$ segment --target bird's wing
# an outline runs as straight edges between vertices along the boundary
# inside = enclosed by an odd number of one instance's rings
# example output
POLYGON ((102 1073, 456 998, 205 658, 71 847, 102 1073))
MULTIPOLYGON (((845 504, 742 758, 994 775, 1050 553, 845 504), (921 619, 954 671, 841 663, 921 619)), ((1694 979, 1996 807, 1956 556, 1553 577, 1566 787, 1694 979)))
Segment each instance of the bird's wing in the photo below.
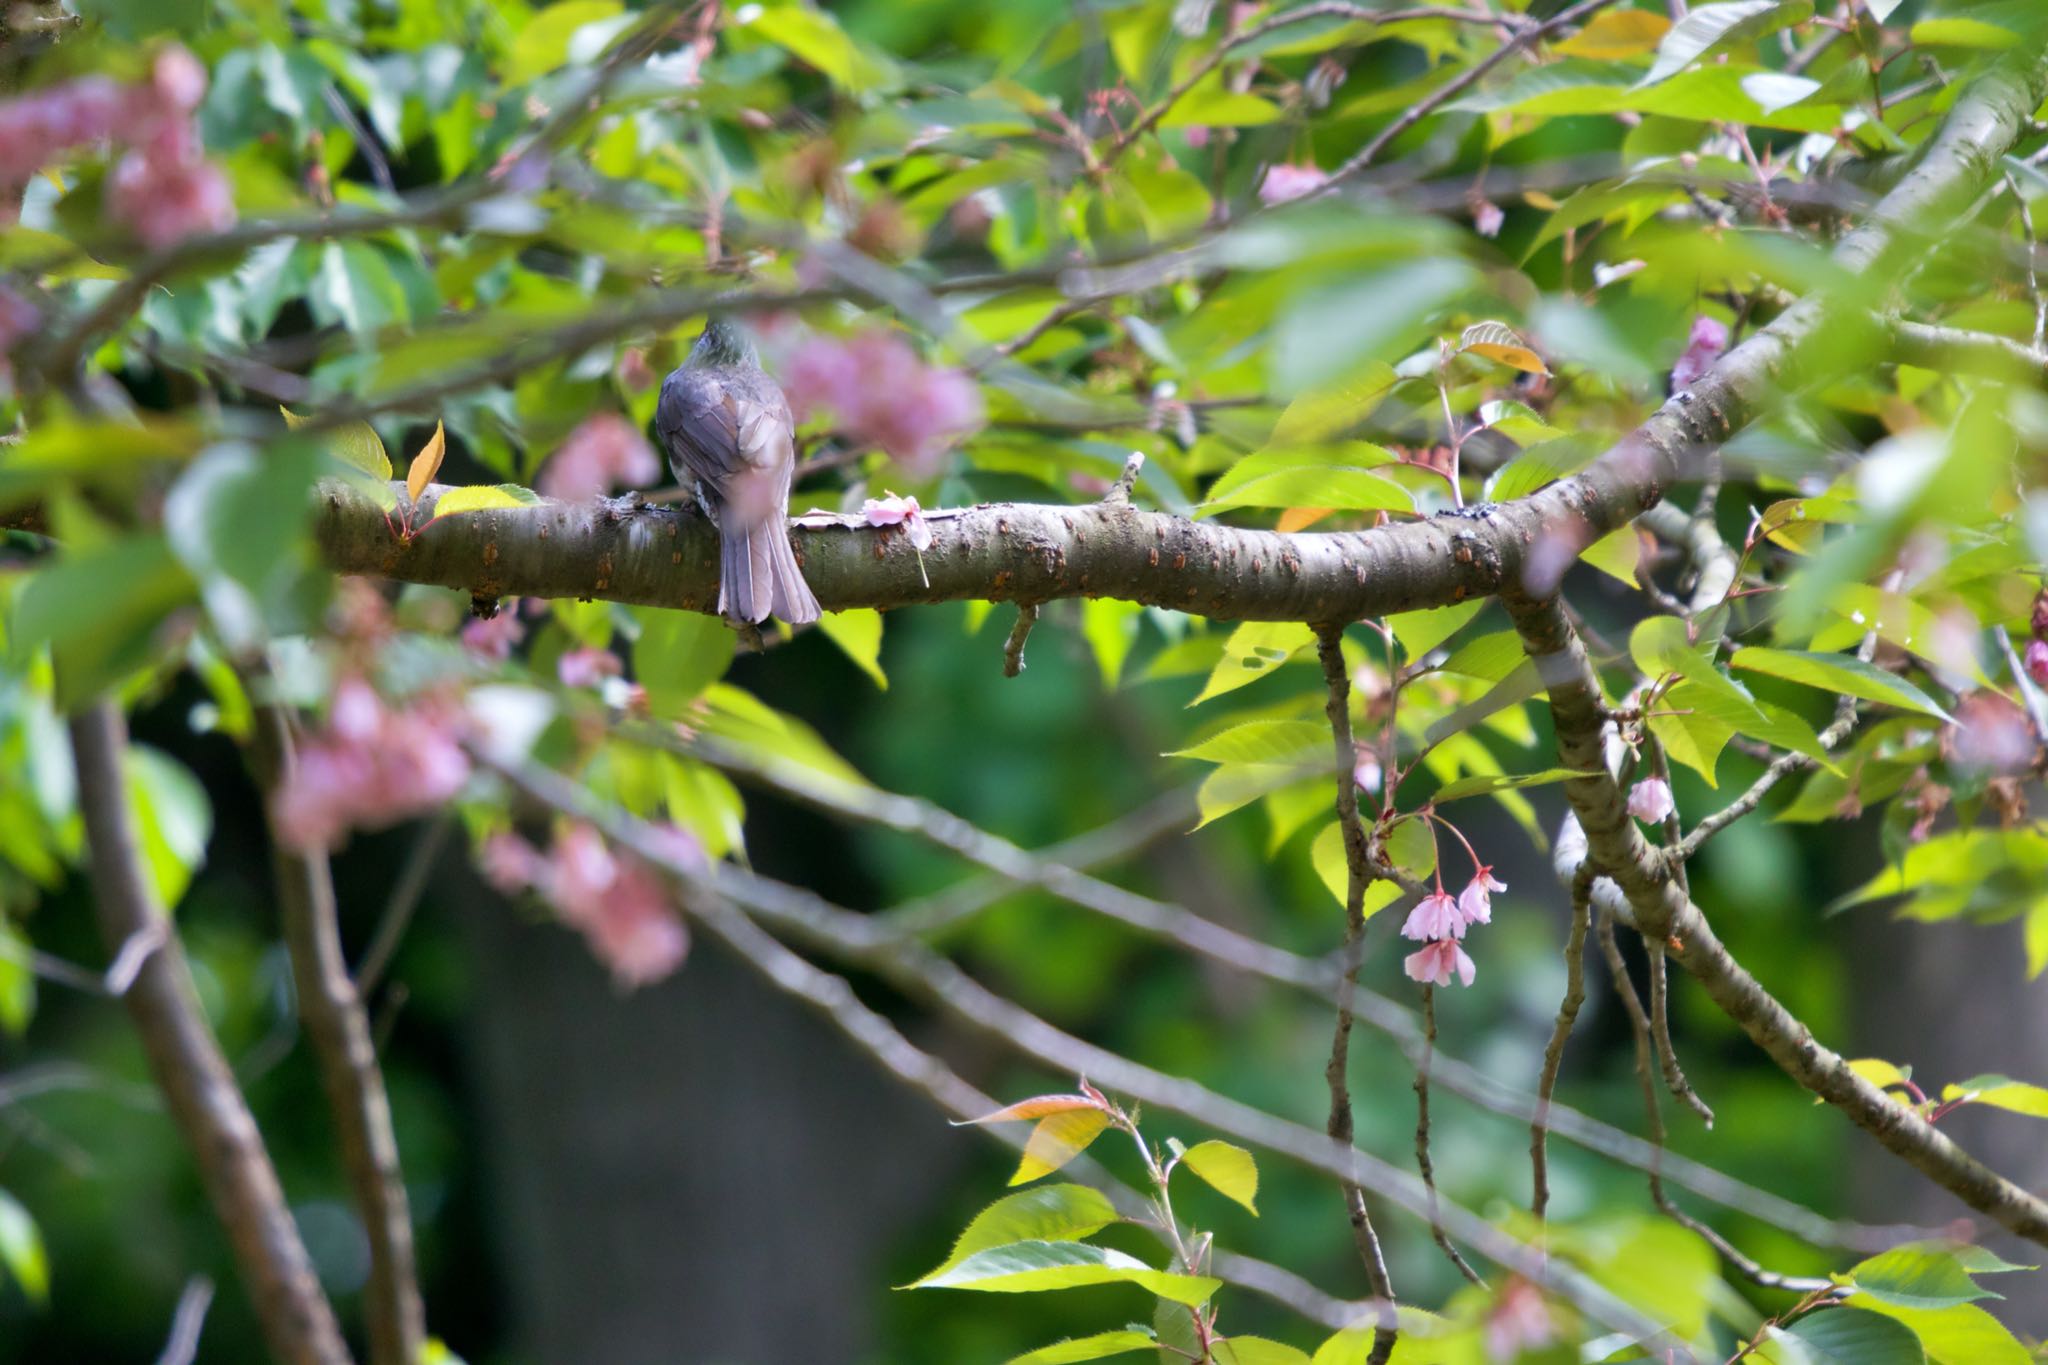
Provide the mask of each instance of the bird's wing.
POLYGON ((777 389, 745 398, 728 392, 727 401, 735 418, 738 451, 749 466, 764 470, 792 470, 794 463, 793 421, 787 403, 777 389))
POLYGON ((702 482, 717 485, 749 463, 742 449, 742 429, 738 406, 725 383, 713 371, 684 368, 673 372, 665 381, 656 411, 656 428, 671 456, 702 482))

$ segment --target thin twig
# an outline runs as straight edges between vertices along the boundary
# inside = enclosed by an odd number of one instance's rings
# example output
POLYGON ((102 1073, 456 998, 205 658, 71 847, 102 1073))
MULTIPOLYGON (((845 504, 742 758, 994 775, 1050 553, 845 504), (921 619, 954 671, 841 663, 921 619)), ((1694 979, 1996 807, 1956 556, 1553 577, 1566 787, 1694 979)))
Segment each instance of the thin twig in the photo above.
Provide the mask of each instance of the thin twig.
POLYGON ((1457 77, 1423 97, 1383 128, 1359 151, 1334 171, 1324 190, 1369 167, 1393 141, 1486 76, 1489 72, 1527 47, 1615 2, 1612 0, 1584 0, 1538 25, 1521 29, 1457 77))
POLYGON ((428 822, 418 833, 371 939, 354 973, 357 995, 366 999, 374 993, 404 937, 453 824, 452 814, 444 811, 428 822))
POLYGON ((1567 984, 1544 1055, 1537 1091, 1537 1114, 1531 1126, 1532 1216, 1539 1220, 1544 1219, 1550 1194, 1547 1175, 1547 1140, 1550 1105, 1560 1071, 1564 1050, 1584 999, 1584 953, 1594 872, 1590 863, 1582 863, 1571 891, 1571 923, 1564 954, 1567 971, 1567 984))
POLYGON ((1431 1062, 1437 1037, 1433 986, 1425 981, 1420 988, 1423 1046, 1415 1072, 1413 1088, 1417 1098, 1417 1122, 1414 1139, 1418 1171, 1427 1195, 1431 1233, 1438 1247, 1468 1282, 1483 1289, 1488 1287, 1486 1281, 1470 1264, 1450 1239, 1437 1215, 1440 1196, 1435 1181, 1431 1145, 1430 1092, 1431 1062))
MULTIPOLYGON (((318 1065, 343 1164, 371 1255, 365 1303, 371 1365, 415 1365, 426 1343, 425 1315, 416 1272, 412 1225, 386 1089, 360 995, 350 977, 340 937, 334 887, 326 855, 290 848, 274 820, 271 828, 280 920, 293 971, 299 1014, 318 1065)), ((271 797, 288 781, 296 761, 290 715, 278 703, 266 700, 257 705, 250 757, 266 796, 271 797)), ((267 690, 268 678, 254 676, 255 691, 267 690)))
MULTIPOLYGON (((1327 690, 1326 710, 1335 755, 1336 811, 1346 853, 1347 881, 1340 995, 1325 1076, 1330 1102, 1326 1130, 1333 1140, 1352 1146, 1354 1127, 1348 1079, 1349 1042, 1353 1026, 1351 992, 1355 989, 1361 961, 1364 923, 1363 901, 1367 886, 1374 879, 1364 826, 1359 814, 1354 773, 1356 760, 1349 716, 1350 678, 1342 647, 1343 626, 1332 624, 1316 627, 1318 651, 1327 690)), ((1395 1299, 1383 1252, 1360 1185, 1348 1180, 1342 1190, 1356 1248, 1374 1296, 1392 1305, 1395 1299)), ((1397 1329, 1384 1319, 1377 1328, 1367 1365, 1385 1365, 1396 1345, 1397 1329)))
POLYGON ((175 1308, 170 1333, 155 1365, 191 1365, 195 1358, 207 1315, 215 1294, 214 1281, 203 1275, 197 1275, 188 1281, 180 1295, 175 1308))
POLYGON ((1027 641, 1040 613, 1039 604, 1021 600, 1017 605, 1017 617, 1004 646, 1004 676, 1012 678, 1019 676, 1026 666, 1024 654, 1027 641))

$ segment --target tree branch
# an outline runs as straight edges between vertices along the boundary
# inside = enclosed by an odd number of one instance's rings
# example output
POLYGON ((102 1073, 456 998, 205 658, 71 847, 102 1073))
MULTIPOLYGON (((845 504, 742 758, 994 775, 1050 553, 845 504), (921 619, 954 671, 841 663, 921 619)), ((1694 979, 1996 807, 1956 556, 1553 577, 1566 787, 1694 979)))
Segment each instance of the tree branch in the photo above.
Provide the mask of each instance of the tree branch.
MULTIPOLYGON (((271 831, 280 920, 291 964, 299 1013, 318 1064, 343 1163, 370 1251, 366 1312, 371 1365, 416 1365, 426 1340, 425 1315, 417 1280, 412 1227, 387 1093, 360 995, 349 973, 339 931, 335 894, 327 857, 296 852, 286 846, 273 821, 271 831)), ((266 701, 256 707, 251 759, 268 804, 289 775, 296 758, 289 714, 279 705, 266 701)))
POLYGON ((1856 1074, 1840 1056, 1818 1043, 1807 1028, 1731 957, 1700 910, 1680 892, 1662 855, 1646 844, 1626 810, 1622 791, 1604 769, 1600 730, 1606 714, 1596 675, 1557 603, 1508 594, 1503 601, 1549 693, 1560 765, 1599 775, 1566 779, 1564 791, 1585 833, 1592 859, 1624 894, 1638 930, 1662 942, 1707 993, 1791 1078, 1839 1109, 1891 1151, 1971 1206, 2020 1236, 2048 1245, 2048 1203, 1997 1174, 1911 1111, 1856 1074))
POLYGON ((114 702, 97 701, 70 721, 70 735, 90 856, 90 872, 102 938, 113 955, 141 934, 161 937, 123 996, 173 1119, 194 1156, 211 1204, 228 1233, 237 1266, 252 1298, 270 1353, 289 1365, 346 1365, 350 1358, 331 1307, 322 1292, 253 1117, 208 1024, 182 946, 143 869, 128 804, 124 757, 127 745, 126 723, 114 702))

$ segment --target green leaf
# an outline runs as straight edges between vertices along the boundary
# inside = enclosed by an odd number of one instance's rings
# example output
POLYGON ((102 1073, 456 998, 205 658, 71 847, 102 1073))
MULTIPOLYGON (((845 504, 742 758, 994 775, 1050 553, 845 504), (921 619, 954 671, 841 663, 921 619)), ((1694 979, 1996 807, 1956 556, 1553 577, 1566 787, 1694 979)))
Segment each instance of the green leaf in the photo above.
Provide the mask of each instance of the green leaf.
POLYGON ((1297 772, 1262 764, 1224 764, 1216 768, 1197 788, 1198 829, 1255 801, 1295 784, 1300 779, 1297 772))
POLYGON ((1593 776, 1598 774, 1560 768, 1553 768, 1530 774, 1475 774, 1457 779, 1441 787, 1431 799, 1433 804, 1442 804, 1469 797, 1550 784, 1576 777, 1593 776))
POLYGON ((1781 1333, 1803 1347, 1808 1365, 1925 1365, 1925 1352, 1913 1332, 1897 1320, 1853 1307, 1835 1307, 1808 1313, 1781 1333))
POLYGON ((382 253, 362 241, 324 243, 305 297, 309 310, 321 325, 339 325, 356 338, 371 336, 391 324, 409 319, 410 310, 405 288, 382 253))
POLYGON ((725 674, 735 653, 736 634, 718 619, 698 612, 637 606, 630 611, 640 627, 633 651, 635 677, 646 689, 653 713, 666 719, 681 719, 690 703, 725 674))
POLYGON ((2048 967, 2048 898, 2039 898, 2027 911, 2024 922, 2024 943, 2027 960, 2026 971, 2030 980, 2039 978, 2048 967))
POLYGON ((1311 1365, 1311 1358, 1304 1352, 1291 1346, 1264 1338, 1247 1336, 1236 1336, 1213 1343, 1211 1354, 1217 1365, 1311 1365))
POLYGON ((818 621, 819 629, 874 681, 881 690, 887 691, 888 680, 880 665, 880 653, 883 631, 882 614, 871 607, 825 612, 818 621))
POLYGON ((1673 26, 1660 43, 1655 61, 1639 85, 1650 86, 1669 78, 1719 48, 1763 36, 1813 17, 1812 0, 1729 0, 1725 3, 1696 6, 1673 26))
POLYGON ((893 60, 856 42, 827 11, 794 4, 784 4, 763 8, 743 26, 782 47, 839 86, 854 93, 893 89, 901 84, 902 77, 893 60))
POLYGON ((17 1038, 24 1033, 33 1016, 36 999, 36 979, 31 963, 31 947, 27 939, 0 918, 0 1032, 17 1038))
POLYGON ((1331 749, 1330 730, 1324 725, 1307 721, 1260 720, 1232 726, 1188 748, 1170 752, 1167 757, 1191 758, 1223 764, 1300 766, 1331 749))
POLYGON ((508 85, 518 85, 561 68, 569 61, 571 43, 577 32, 588 25, 614 19, 622 14, 623 6, 616 0, 567 0, 535 12, 519 29, 502 77, 508 85))
MULTIPOLYGON (((319 435, 326 449, 338 462, 380 481, 390 481, 394 470, 378 432, 366 422, 358 421, 322 431, 319 435)), ((280 410, 289 429, 297 430, 308 425, 313 419, 302 417, 281 406, 280 410)))
POLYGON ((1140 1350, 1152 1350, 1156 1339, 1148 1332, 1127 1329, 1100 1333, 1082 1338, 1069 1339, 1011 1358, 1005 1365, 1071 1365, 1075 1362, 1086 1362, 1140 1350))
POLYGON ((1484 600, 1475 599, 1449 606, 1395 614, 1388 617, 1387 622, 1410 662, 1419 659, 1453 636, 1475 617, 1485 605, 1484 600))
POLYGON ((1928 1358, 1938 1365, 2031 1365, 2035 1358, 2000 1322, 1975 1304, 1962 1304, 1939 1309, 1911 1308, 1871 1299, 1858 1302, 1860 1306, 1898 1321, 1911 1330, 1919 1340, 1928 1358))
POLYGON ((49 1277, 47 1257, 39 1230, 26 1209, 6 1191, 0 1189, 0 1267, 4 1267, 30 1301, 38 1306, 46 1305, 48 1299, 49 1277))
POLYGON ((930 1278, 980 1252, 995 1247, 1021 1242, 1078 1241, 1118 1220, 1119 1215, 1106 1197, 1090 1187, 1073 1184, 1055 1184, 1015 1193, 992 1202, 973 1218, 956 1240, 945 1261, 924 1278, 930 1278))
POLYGON ((1256 126, 1276 122, 1281 116, 1280 108, 1267 99, 1227 89, 1220 75, 1211 75, 1191 88, 1166 114, 1159 122, 1160 127, 1183 127, 1206 126, 1231 127, 1256 126))
POLYGON ((1082 632, 1096 660, 1105 688, 1113 691, 1118 685, 1123 667, 1135 640, 1138 623, 1145 609, 1138 604, 1109 598, 1093 598, 1082 602, 1082 632))
POLYGON ((1275 393, 1294 394, 1338 381, 1368 365, 1404 355, 1421 340, 1430 323, 1477 283, 1477 276, 1471 264, 1460 259, 1440 258, 1418 261, 1304 291, 1290 302, 1279 319, 1267 361, 1268 379, 1275 393))
POLYGON ((1316 507, 1338 510, 1382 510, 1415 514, 1414 496, 1403 486, 1367 468, 1327 465, 1301 465, 1281 468, 1245 481, 1223 496, 1209 500, 1196 509, 1197 518, 1239 506, 1270 508, 1316 507))
POLYGON ((1922 713, 1947 722, 1950 715, 1916 686, 1852 655, 1812 653, 1752 646, 1737 650, 1730 660, 1730 666, 1781 678, 1834 693, 1846 694, 1922 713))
POLYGON ((1221 1286, 1221 1280, 1154 1269, 1126 1253, 1085 1243, 1028 1241, 985 1250, 944 1271, 915 1283, 917 1288, 943 1287, 1005 1293, 1035 1292, 1116 1283, 1133 1283, 1164 1299, 1190 1306, 1203 1305, 1221 1286))
POLYGON ((440 495, 434 504, 433 519, 448 515, 495 509, 515 509, 537 505, 542 501, 535 493, 518 485, 501 484, 497 485, 472 485, 452 488, 440 495))
POLYGON ((1314 640, 1314 632, 1308 625, 1296 622, 1246 622, 1236 628, 1225 643, 1223 653, 1202 690, 1188 705, 1193 706, 1256 681, 1286 662, 1314 640))
POLYGON ((213 824, 213 812, 204 787, 188 768, 158 750, 144 745, 131 745, 127 752, 126 784, 141 853, 163 907, 176 907, 197 868, 203 863, 213 824))
POLYGON ((2021 42, 2021 36, 2008 28, 1969 17, 1944 17, 1924 20, 1914 23, 1909 31, 1910 42, 1916 47, 1952 47, 1989 51, 2011 50, 2021 42))
POLYGON ((1392 368, 1383 362, 1372 362, 1342 381, 1299 394, 1283 411, 1267 441, 1267 446, 1281 448, 1324 443, 1361 423, 1374 412, 1399 380, 1392 368))
POLYGON ((71 712, 153 659, 164 643, 159 630, 171 612, 194 601, 197 585, 174 557, 163 535, 142 535, 119 540, 88 550, 61 553, 56 562, 29 575, 17 599, 10 644, 18 659, 46 644, 56 659, 56 699, 60 708, 71 712))
POLYGON ((1764 714, 1745 690, 1715 667, 1708 655, 1689 638, 1687 623, 1674 616, 1659 615, 1646 618, 1630 634, 1630 653, 1640 670, 1653 677, 1674 673, 1714 696, 1744 724, 1765 724, 1764 714))
POLYGON ((1254 1156, 1245 1149, 1219 1140, 1210 1140, 1196 1144, 1181 1156, 1180 1163, 1218 1191, 1257 1215, 1255 1204, 1259 1178, 1254 1156))
POLYGON ((1865 1299, 1895 1307, 1915 1309, 1940 1309, 2001 1296, 1976 1284, 1952 1249, 1924 1243, 1894 1248, 1862 1262, 1837 1279, 1857 1289, 1859 1304, 1865 1299))

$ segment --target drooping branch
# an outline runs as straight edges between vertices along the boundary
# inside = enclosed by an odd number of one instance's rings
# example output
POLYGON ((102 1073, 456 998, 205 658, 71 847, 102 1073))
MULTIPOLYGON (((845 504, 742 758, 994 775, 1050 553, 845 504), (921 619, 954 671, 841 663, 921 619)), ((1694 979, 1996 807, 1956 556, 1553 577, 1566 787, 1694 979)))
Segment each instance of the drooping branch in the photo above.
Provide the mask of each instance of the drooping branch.
POLYGON ((1569 779, 1563 784, 1597 867, 1621 889, 1637 929, 1658 942, 1701 984, 1715 1004, 1794 1080, 1841 1111, 1890 1150, 1969 1205, 2019 1235, 2048 1245, 2048 1203, 1991 1170, 1922 1118, 1853 1071, 1844 1059, 1818 1042, 1807 1028, 1732 957, 1700 910, 1682 893, 1664 856, 1646 843, 1626 810, 1622 790, 1603 768, 1601 732, 1606 713, 1596 674, 1557 602, 1509 595, 1504 603, 1549 692, 1560 765, 1597 775, 1569 779))
POLYGON ((154 944, 123 996, 172 1117, 194 1157, 210 1202, 225 1228, 272 1356, 291 1365, 348 1365, 350 1358, 331 1307, 321 1289, 259 1131, 204 1013, 181 943, 145 872, 128 803, 125 767, 126 725, 118 705, 101 700, 72 719, 70 727, 98 921, 109 953, 119 957, 132 943, 154 944))
MULTIPOLYGON (((412 1224, 387 1093, 363 1002, 350 975, 340 938, 335 892, 327 857, 289 849, 272 823, 273 861, 281 925, 292 969, 299 1012, 318 1065, 343 1164, 370 1251, 366 1312, 371 1365, 411 1365, 419 1359, 426 1341, 425 1313, 416 1273, 412 1224)), ((251 757, 267 796, 286 780, 296 758, 289 714, 277 704, 259 704, 251 757)))

